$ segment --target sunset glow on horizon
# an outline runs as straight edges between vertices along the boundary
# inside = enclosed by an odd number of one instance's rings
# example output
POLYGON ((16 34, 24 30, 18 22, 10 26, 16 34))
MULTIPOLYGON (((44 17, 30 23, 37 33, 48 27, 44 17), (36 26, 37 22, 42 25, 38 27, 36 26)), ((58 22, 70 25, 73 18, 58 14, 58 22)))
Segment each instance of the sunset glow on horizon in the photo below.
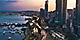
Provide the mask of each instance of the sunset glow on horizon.
MULTIPOLYGON (((39 11, 40 8, 44 8, 44 5, 45 5, 45 0, 36 0, 34 1, 34 0, 13 0, 17 2, 9 3, 8 4, 4 3, 4 5, 3 5, 3 2, 2 5, 0 5, 0 10, 34 10, 37 11, 38 10, 39 11)), ((67 7, 68 9, 72 9, 75 8, 75 3, 76 3, 76 0, 67 0, 67 7)), ((55 7, 56 7, 56 0, 49 0, 49 11, 55 10, 55 7)), ((5 1, 5 0, 4 0, 5 1)), ((1 3, 0 4, 1 4, 1 3)))

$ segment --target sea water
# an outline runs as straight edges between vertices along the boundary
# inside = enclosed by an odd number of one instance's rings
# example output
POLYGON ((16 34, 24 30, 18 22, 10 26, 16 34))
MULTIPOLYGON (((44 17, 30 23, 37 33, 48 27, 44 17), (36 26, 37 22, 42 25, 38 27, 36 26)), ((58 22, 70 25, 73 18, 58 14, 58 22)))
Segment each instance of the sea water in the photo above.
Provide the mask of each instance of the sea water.
POLYGON ((23 16, 0 16, 0 23, 24 23, 25 21, 25 17, 23 16))

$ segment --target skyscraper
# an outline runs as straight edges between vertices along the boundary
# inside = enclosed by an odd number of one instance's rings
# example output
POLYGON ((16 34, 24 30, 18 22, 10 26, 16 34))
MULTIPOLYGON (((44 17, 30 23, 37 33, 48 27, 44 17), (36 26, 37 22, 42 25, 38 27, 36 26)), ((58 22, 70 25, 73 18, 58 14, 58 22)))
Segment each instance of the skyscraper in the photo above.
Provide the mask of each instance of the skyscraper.
POLYGON ((45 11, 48 12, 48 0, 46 0, 45 3, 45 11))
POLYGON ((74 15, 74 19, 73 23, 74 31, 75 34, 78 34, 78 32, 80 29, 77 28, 80 26, 80 0, 76 0, 76 7, 74 15))
POLYGON ((58 19, 57 17, 58 21, 62 23, 62 24, 65 23, 66 16, 67 6, 67 0, 56 0, 56 13, 58 17, 58 19))
POLYGON ((45 13, 44 15, 45 11, 43 8, 40 8, 40 16, 44 18, 45 16, 44 17, 45 13))
POLYGON ((48 0, 46 0, 45 3, 45 17, 49 16, 48 15, 48 0))
POLYGON ((80 25, 80 0, 76 0, 76 11, 75 15, 77 19, 76 22, 77 20, 77 25, 80 25))

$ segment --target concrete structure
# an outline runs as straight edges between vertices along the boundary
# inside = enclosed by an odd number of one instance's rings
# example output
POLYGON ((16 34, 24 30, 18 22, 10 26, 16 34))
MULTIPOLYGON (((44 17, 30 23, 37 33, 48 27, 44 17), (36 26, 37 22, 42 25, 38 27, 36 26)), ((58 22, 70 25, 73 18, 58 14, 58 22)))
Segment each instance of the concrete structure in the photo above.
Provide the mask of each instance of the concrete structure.
POLYGON ((56 13, 58 17, 59 18, 57 18, 59 22, 64 22, 61 24, 65 23, 66 17, 67 5, 67 0, 56 0, 56 13))
POLYGON ((45 3, 45 18, 48 17, 48 0, 46 0, 45 3))
POLYGON ((73 25, 72 27, 73 23, 74 13, 74 9, 67 9, 67 22, 66 26, 67 26, 70 32, 73 32, 73 25))
POLYGON ((45 14, 45 10, 42 8, 40 8, 40 15, 43 19, 45 16, 44 17, 45 14))
POLYGON ((48 0, 46 0, 45 3, 45 11, 48 12, 48 0))
POLYGON ((73 28, 74 26, 74 33, 78 35, 79 31, 80 21, 80 0, 76 0, 76 7, 74 15, 73 28))

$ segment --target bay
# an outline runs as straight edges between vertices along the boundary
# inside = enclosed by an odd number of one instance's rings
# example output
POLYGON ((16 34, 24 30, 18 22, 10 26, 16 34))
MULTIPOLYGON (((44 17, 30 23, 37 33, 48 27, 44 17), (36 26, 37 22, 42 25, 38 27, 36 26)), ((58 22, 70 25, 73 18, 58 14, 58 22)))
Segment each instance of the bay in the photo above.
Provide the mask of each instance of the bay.
POLYGON ((24 23, 25 21, 25 17, 23 16, 0 16, 0 23, 24 23))

